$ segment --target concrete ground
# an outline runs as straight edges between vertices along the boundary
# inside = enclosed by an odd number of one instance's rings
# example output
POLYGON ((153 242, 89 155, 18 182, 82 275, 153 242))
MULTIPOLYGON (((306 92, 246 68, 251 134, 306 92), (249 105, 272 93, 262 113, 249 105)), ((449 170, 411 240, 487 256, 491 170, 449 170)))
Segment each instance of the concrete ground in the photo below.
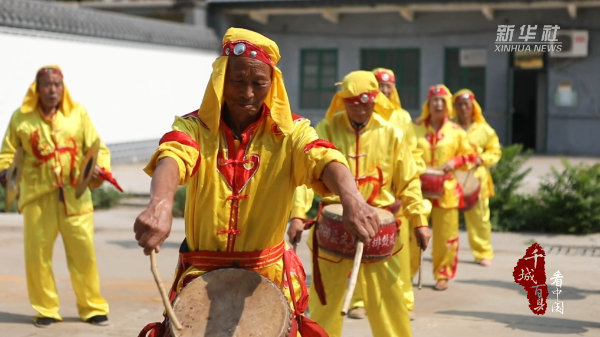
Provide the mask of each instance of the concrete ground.
MULTIPOLYGON (((431 287, 435 284, 431 271, 430 250, 425 254, 423 270, 423 288, 416 291, 416 319, 412 324, 413 335, 418 337, 433 336, 509 336, 514 337, 558 335, 600 336, 600 320, 597 313, 600 294, 600 233, 586 236, 494 233, 495 258, 491 267, 487 268, 475 264, 469 250, 465 233, 461 232, 460 261, 457 276, 446 292, 434 292, 431 287), (548 311, 543 317, 530 313, 525 292, 512 279, 512 273, 517 261, 534 240, 545 246, 547 253, 552 245, 597 247, 595 251, 572 251, 567 254, 548 253, 546 260, 546 273, 549 277, 558 269, 564 276, 560 298, 564 303, 564 314, 548 311)), ((56 242, 53 267, 62 305, 61 314, 65 321, 46 330, 33 327, 31 316, 35 314, 29 305, 24 275, 22 217, 17 214, 0 214, 0 326, 1 336, 23 337, 28 336, 120 336, 135 337, 145 324, 161 319, 162 304, 149 267, 149 259, 144 256, 134 240, 132 225, 141 208, 121 207, 106 211, 98 211, 95 215, 96 235, 95 240, 102 293, 109 302, 111 326, 98 328, 81 322, 78 317, 61 239, 56 242)), ((166 287, 169 285, 177 258, 177 248, 184 236, 182 220, 176 218, 171 235, 158 256, 158 266, 166 287)), ((367 320, 345 319, 343 337, 372 337, 367 320)), ((305 244, 299 244, 298 250, 307 272, 311 274, 309 251, 305 244)))
MULTIPOLYGON (((124 190, 131 193, 140 194, 148 194, 151 180, 143 171, 145 164, 138 163, 136 164, 130 164, 118 165, 113 167, 114 175, 124 190)), ((534 156, 526 163, 525 168, 531 168, 532 170, 529 175, 525 178, 521 191, 524 192, 531 192, 536 190, 539 183, 545 175, 551 172, 551 168, 555 166, 560 172, 563 168, 559 157, 553 156, 534 156)), ((564 157, 570 162, 575 165, 581 163, 591 165, 600 164, 600 158, 570 157, 564 157)))
MULTIPOLYGON (((600 234, 583 236, 563 235, 543 235, 532 233, 494 233, 492 237, 495 250, 493 265, 487 268, 474 264, 465 233, 461 232, 460 262, 457 276, 446 292, 433 292, 434 280, 431 271, 430 249, 425 253, 423 269, 423 289, 415 290, 416 302, 416 320, 412 322, 413 336, 487 336, 509 336, 513 337, 559 335, 600 336, 600 321, 597 311, 600 297, 600 234), (529 310, 525 291, 512 281, 513 268, 533 241, 543 244, 547 252, 546 271, 548 278, 558 269, 564 276, 562 291, 559 298, 564 302, 564 314, 549 311, 543 316, 536 316, 529 310), (559 252, 552 246, 595 247, 586 251, 573 249, 559 252)), ((54 271, 62 306, 60 311, 65 321, 48 329, 34 328, 31 318, 35 313, 29 305, 25 280, 23 250, 22 217, 17 214, 0 214, 0 336, 124 336, 136 336, 145 324, 161 319, 162 304, 149 267, 149 260, 141 251, 134 240, 132 224, 143 208, 122 206, 108 211, 96 211, 95 216, 96 233, 95 242, 103 296, 109 301, 111 326, 95 327, 81 322, 78 317, 61 239, 56 242, 54 254, 54 271)), ((182 219, 175 219, 171 235, 158 256, 158 264, 165 286, 169 287, 177 257, 177 249, 184 236, 182 219)), ((143 164, 114 166, 114 175, 128 193, 148 194, 150 179, 142 173, 143 164)), ((527 164, 534 169, 525 182, 524 191, 534 190, 542 175, 550 171, 552 165, 560 167, 559 158, 535 157, 527 164)), ((368 320, 345 319, 343 337, 356 337, 371 336, 368 320)), ((300 244, 298 251, 310 277, 311 272, 309 251, 305 244, 300 244)), ((600 159, 572 158, 572 162, 599 163, 600 159)))

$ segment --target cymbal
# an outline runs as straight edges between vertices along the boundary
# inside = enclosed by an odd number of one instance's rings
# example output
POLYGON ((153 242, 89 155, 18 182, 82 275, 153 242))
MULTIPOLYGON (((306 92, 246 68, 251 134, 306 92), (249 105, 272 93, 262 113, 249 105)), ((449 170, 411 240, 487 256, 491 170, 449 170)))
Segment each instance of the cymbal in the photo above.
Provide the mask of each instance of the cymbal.
POLYGON ((24 156, 23 149, 19 147, 8 170, 6 179, 7 179, 6 191, 5 200, 5 212, 9 212, 13 205, 13 204, 17 198, 19 190, 19 186, 22 175, 24 160, 24 156))
POLYGON ((97 162, 100 146, 100 141, 101 140, 97 139, 88 150, 85 155, 82 161, 80 168, 79 176, 75 188, 75 195, 78 200, 81 197, 88 187, 93 175, 97 162))

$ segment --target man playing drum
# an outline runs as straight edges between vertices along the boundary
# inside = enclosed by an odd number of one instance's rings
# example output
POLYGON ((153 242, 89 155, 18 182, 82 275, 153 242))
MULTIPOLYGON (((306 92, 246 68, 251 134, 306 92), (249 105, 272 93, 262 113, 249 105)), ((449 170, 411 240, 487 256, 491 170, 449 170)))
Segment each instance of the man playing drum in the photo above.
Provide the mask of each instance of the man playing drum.
MULTIPOLYGON (((403 140, 408 146, 412 153, 419 170, 419 175, 423 173, 426 167, 422 157, 422 150, 417 147, 417 142, 411 117, 408 111, 404 110, 401 105, 400 98, 396 87, 395 76, 392 70, 384 68, 375 68, 373 72, 379 84, 379 89, 393 104, 395 109, 390 118, 389 122, 398 128, 404 135, 403 140)), ((390 208, 393 213, 398 213, 399 219, 405 225, 401 227, 401 240, 408 245, 395 256, 400 259, 400 262, 402 266, 410 266, 410 250, 408 244, 410 240, 415 240, 411 230, 414 226, 409 226, 409 220, 403 215, 403 211, 398 209, 401 204, 399 200, 390 208)), ((411 271, 409 267, 406 267, 401 269, 401 279, 403 283, 403 291, 408 310, 412 321, 414 306, 414 295, 412 283, 411 271)), ((361 319, 365 317, 364 303, 361 290, 357 288, 352 299, 351 309, 348 314, 349 317, 361 319)))
MULTIPOLYGON (((20 108, 14 112, 2 143, 0 154, 0 184, 6 188, 6 173, 19 147, 24 151, 23 177, 19 187, 20 196, 18 207, 24 218, 24 237, 26 278, 31 306, 39 313, 34 319, 36 327, 46 328, 62 319, 59 313, 59 299, 52 270, 52 257, 55 240, 60 232, 64 242, 68 266, 77 300, 78 311, 82 320, 97 325, 108 325, 108 304, 101 295, 94 246, 93 202, 89 188, 77 199, 76 194, 76 185, 83 156, 99 138, 98 134, 85 108, 72 99, 63 81, 63 74, 59 66, 47 66, 38 70, 36 78, 30 87, 20 108)), ((101 141, 91 189, 98 187, 104 182, 100 177, 110 170, 110 151, 101 141)))
MULTIPOLYGON (((320 139, 308 120, 292 114, 280 70, 275 66, 280 58, 278 46, 268 38, 249 30, 230 28, 223 38, 222 54, 213 64, 213 72, 199 110, 174 119, 173 130, 163 136, 156 151, 145 170, 152 177, 150 205, 137 218, 134 225, 136 239, 146 255, 159 248, 171 231, 173 199, 178 185, 187 184, 185 215, 186 237, 180 248, 180 256, 170 296, 171 302, 191 279, 216 269, 238 267, 254 271, 277 283, 289 299, 296 316, 291 336, 297 328, 304 336, 327 336, 322 329, 300 315, 305 311, 308 300, 302 265, 292 249, 285 245, 284 236, 295 187, 307 184, 324 195, 336 193, 348 211, 344 215, 344 225, 366 243, 375 236, 378 226, 377 214, 362 198, 347 167, 346 158, 330 143, 320 139), (295 298, 290 297, 289 283, 293 286, 295 298), (291 271, 294 279, 288 280, 284 275, 291 271)), ((166 332, 166 321, 161 324, 149 324, 139 335, 163 336, 166 332)))
POLYGON ((490 219, 489 198, 494 196, 494 187, 489 168, 497 164, 501 157, 502 153, 499 139, 495 131, 486 121, 483 115, 481 107, 478 103, 472 91, 463 88, 453 95, 454 107, 454 115, 462 127, 467 133, 469 142, 476 150, 477 156, 475 164, 478 166, 474 175, 480 180, 481 190, 477 204, 464 213, 471 251, 478 262, 483 266, 489 266, 493 257, 493 249, 491 243, 491 226, 490 219))
MULTIPOLYGON (((379 91, 377 80, 372 72, 356 71, 347 75, 342 82, 342 90, 336 93, 324 120, 317 125, 317 131, 320 137, 330 141, 345 154, 356 182, 363 197, 372 206, 387 209, 399 198, 402 202, 404 213, 415 228, 416 237, 425 248, 428 244, 429 232, 426 219, 431 209, 431 204, 422 198, 417 165, 401 131, 387 121, 395 109, 386 96, 379 91)), ((411 336, 410 320, 402 288, 400 258, 386 258, 376 262, 364 263, 360 265, 357 288, 361 291, 371 327, 374 336, 411 336)), ((340 313, 346 288, 347 277, 352 268, 352 260, 344 259, 319 249, 314 279, 310 289, 312 299, 309 303, 311 318, 318 322, 332 336, 341 336, 343 319, 340 313), (325 294, 315 285, 319 284, 317 268, 320 272, 325 294), (325 297, 324 304, 316 296, 325 297)), ((303 206, 292 212, 293 218, 289 232, 290 240, 297 240, 297 235, 303 228, 303 206)), ((391 254, 396 254, 403 247, 396 227, 394 234, 395 245, 391 254)), ((297 189, 295 199, 306 200, 303 194, 312 192, 303 187, 297 189)), ((333 204, 341 202, 337 197, 323 198, 323 204, 333 204)), ((348 239, 342 235, 335 240, 343 241, 348 239)), ((316 235, 314 228, 310 233, 311 238, 316 235)), ((314 254, 318 247, 311 246, 314 254)), ((381 243, 391 239, 386 236, 381 243)))
MULTIPOLYGON (((448 118, 452 111, 452 96, 448 88, 443 85, 436 85, 429 88, 428 99, 423 105, 421 116, 415 122, 415 131, 418 141, 418 147, 423 150, 423 157, 429 170, 421 176, 424 196, 428 196, 428 187, 434 187, 439 195, 432 198, 433 208, 431 212, 433 232, 432 260, 434 277, 437 281, 434 290, 447 290, 449 280, 455 278, 458 262, 458 241, 459 219, 458 208, 464 204, 464 198, 463 191, 453 172, 458 169, 468 169, 475 159, 472 148, 463 129, 448 118), (429 173, 432 168, 436 173, 429 173)), ((418 246, 411 243, 411 249, 418 252, 418 246)), ((412 256, 412 264, 418 266, 419 262, 412 256)))

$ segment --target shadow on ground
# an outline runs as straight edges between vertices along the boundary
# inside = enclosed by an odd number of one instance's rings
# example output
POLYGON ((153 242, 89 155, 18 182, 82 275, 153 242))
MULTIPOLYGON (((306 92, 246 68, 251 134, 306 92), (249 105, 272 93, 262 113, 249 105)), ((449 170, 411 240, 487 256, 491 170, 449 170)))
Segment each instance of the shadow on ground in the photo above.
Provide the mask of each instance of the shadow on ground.
MULTIPOLYGON (((0 311, 0 324, 4 323, 19 324, 33 324, 33 315, 13 314, 15 313, 4 312, 0 311)), ((82 323, 82 320, 78 317, 63 317, 63 322, 70 323, 82 323)))
MULTIPOLYGON (((130 249, 140 249, 140 248, 137 241, 133 240, 111 240, 107 241, 108 244, 112 244, 120 246, 121 248, 130 249)), ((161 247, 161 249, 179 249, 181 243, 171 242, 164 242, 161 247)))
POLYGON ((532 316, 486 312, 447 310, 449 311, 440 311, 435 313, 441 314, 466 317, 472 317, 501 323, 505 323, 507 328, 540 333, 565 334, 580 334, 590 331, 586 328, 600 328, 600 323, 552 317, 538 316, 531 314, 532 316))
MULTIPOLYGON (((457 280, 454 282, 461 283, 472 284, 477 285, 507 289, 514 290, 526 298, 527 294, 523 287, 513 282, 500 281, 494 280, 457 280)), ((596 294, 600 294, 600 291, 594 290, 582 289, 563 285, 561 288, 562 292, 560 294, 560 300, 580 300, 585 299, 589 295, 596 294)), ((549 287, 549 291, 551 292, 553 286, 548 285, 549 287)), ((550 292, 549 300, 554 295, 550 292)))

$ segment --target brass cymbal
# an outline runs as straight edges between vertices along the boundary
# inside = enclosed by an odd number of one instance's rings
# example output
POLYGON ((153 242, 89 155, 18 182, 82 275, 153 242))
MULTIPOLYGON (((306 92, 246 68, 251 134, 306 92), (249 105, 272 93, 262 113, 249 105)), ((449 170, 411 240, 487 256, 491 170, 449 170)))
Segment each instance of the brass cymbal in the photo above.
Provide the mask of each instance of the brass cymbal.
POLYGON ((24 156, 23 149, 19 147, 8 170, 6 180, 7 180, 5 200, 5 211, 8 212, 12 208, 13 204, 17 198, 19 190, 19 186, 22 175, 24 160, 24 156))
POLYGON ((100 141, 101 140, 97 139, 88 150, 85 155, 80 166, 80 170, 75 189, 76 194, 75 195, 78 199, 81 197, 88 187, 93 175, 97 162, 100 146, 100 141))

